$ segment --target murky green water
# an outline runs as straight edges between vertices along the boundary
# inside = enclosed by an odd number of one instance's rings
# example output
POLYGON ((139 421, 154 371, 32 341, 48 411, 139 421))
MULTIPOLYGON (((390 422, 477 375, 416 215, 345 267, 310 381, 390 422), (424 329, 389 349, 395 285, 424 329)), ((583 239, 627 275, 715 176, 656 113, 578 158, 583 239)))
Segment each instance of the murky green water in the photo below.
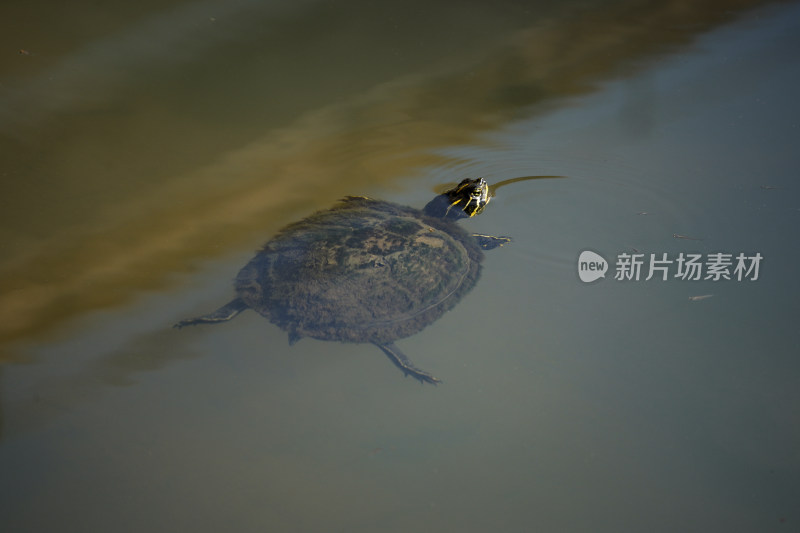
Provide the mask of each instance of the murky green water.
POLYGON ((800 369, 797 326, 800 135, 800 8, 797 3, 724 2, 466 3, 255 2, 49 6, 9 1, 0 10, 0 147, 4 193, 0 198, 0 526, 3 531, 793 531, 800 525, 800 369), (173 330, 175 321, 212 310, 230 299, 235 273, 277 229, 349 194, 369 195, 421 207, 443 185, 471 175, 497 181, 527 175, 560 175, 564 178, 521 182, 502 188, 481 216, 461 223, 479 233, 513 235, 514 243, 487 253, 480 284, 453 310, 421 333, 397 343, 418 365, 445 380, 436 388, 405 379, 375 347, 303 340, 289 347, 285 333, 252 312, 223 325, 173 330), (763 255, 758 281, 615 280, 615 261, 619 253, 763 255), (612 262, 605 279, 587 285, 578 279, 577 256, 588 248, 612 262))

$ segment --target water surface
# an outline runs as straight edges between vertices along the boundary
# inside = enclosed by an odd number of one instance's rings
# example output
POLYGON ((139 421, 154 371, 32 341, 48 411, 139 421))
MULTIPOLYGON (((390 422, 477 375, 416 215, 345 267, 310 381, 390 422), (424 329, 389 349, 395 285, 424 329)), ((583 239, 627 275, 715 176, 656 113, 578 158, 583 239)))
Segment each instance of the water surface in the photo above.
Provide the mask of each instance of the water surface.
POLYGON ((797 188, 800 69, 796 61, 800 12, 796 3, 701 2, 501 3, 492 7, 451 2, 389 4, 306 2, 262 3, 159 3, 65 12, 12 3, 2 9, 22 23, 1 37, 0 134, 5 192, 0 201, 0 336, 3 364, 0 368, 0 525, 8 531, 277 530, 420 531, 785 531, 797 527, 800 486, 796 244, 800 201, 797 188), (219 326, 172 331, 175 321, 212 310, 232 297, 231 280, 253 251, 283 225, 327 206, 345 194, 365 194, 421 207, 443 184, 478 174, 493 182, 525 175, 565 175, 503 187, 482 216, 462 223, 477 232, 514 236, 514 243, 487 254, 482 280, 459 306, 418 335, 397 342, 418 365, 445 380, 440 387, 421 386, 400 374, 374 346, 302 341, 290 347, 284 333, 252 312, 219 326), (575 261, 584 248, 613 259, 618 253, 761 253, 764 259, 759 281, 617 281, 579 282, 575 261))

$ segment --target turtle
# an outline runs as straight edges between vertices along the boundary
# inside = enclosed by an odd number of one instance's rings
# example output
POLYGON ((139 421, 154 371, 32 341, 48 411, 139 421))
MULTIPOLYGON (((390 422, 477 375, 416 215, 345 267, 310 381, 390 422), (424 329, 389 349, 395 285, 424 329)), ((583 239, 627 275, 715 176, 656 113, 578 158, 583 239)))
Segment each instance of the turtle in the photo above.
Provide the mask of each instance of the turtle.
POLYGON ((395 341, 418 333, 456 305, 477 284, 484 252, 511 242, 511 237, 467 233, 456 221, 481 214, 491 198, 489 185, 483 178, 468 178, 434 197, 422 210, 362 196, 347 196, 329 209, 317 212, 280 230, 239 272, 235 281, 236 297, 212 313, 178 322, 174 327, 226 322, 249 308, 256 311, 287 332, 290 345, 305 337, 322 340, 374 344, 406 375, 425 383, 436 384, 442 380, 417 367, 396 345, 395 341))

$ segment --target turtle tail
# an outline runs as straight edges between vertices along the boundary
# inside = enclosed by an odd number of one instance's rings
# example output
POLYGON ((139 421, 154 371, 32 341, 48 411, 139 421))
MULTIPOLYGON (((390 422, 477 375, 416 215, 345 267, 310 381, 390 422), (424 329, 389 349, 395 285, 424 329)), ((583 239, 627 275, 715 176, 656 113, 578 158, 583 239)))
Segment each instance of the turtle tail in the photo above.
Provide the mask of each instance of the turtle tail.
POLYGON ((236 298, 224 306, 209 314, 189 319, 179 321, 172 327, 180 329, 185 326, 189 326, 201 324, 224 322, 230 320, 249 307, 240 298, 236 298))

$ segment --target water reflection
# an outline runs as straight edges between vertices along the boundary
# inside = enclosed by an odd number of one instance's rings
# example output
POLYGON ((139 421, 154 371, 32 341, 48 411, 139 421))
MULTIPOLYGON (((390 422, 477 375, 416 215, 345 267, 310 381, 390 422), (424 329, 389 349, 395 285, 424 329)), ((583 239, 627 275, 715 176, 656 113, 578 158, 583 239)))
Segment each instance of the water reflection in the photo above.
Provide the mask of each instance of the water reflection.
MULTIPOLYGON (((7 253, 1 265, 0 341, 31 338, 89 310, 122 304, 144 289, 157 289, 169 282, 165 273, 183 271, 196 260, 247 245, 255 234, 265 235, 294 216, 381 181, 389 182, 434 165, 449 173, 459 160, 436 154, 437 149, 470 143, 511 120, 567 103, 565 97, 591 91, 601 80, 627 73, 649 60, 690 42, 693 36, 731 17, 730 2, 707 1, 686 9, 684 3, 625 2, 541 7, 538 11, 512 9, 507 16, 487 20, 472 12, 463 27, 446 23, 445 37, 459 40, 457 56, 430 53, 448 50, 448 39, 426 40, 423 52, 411 44, 432 36, 429 29, 420 30, 407 15, 400 21, 383 14, 357 38, 344 38, 355 29, 349 24, 330 26, 327 17, 335 13, 340 21, 353 9, 375 9, 362 4, 346 6, 343 14, 325 4, 308 3, 267 9, 251 2, 186 5, 65 55, 60 61, 43 64, 39 73, 4 84, 2 153, 8 157, 9 188, 2 201, 2 237, 7 253), (386 48, 373 56, 356 53, 366 41, 377 40, 385 25, 403 27, 394 44, 411 57, 384 71, 386 48), (355 54, 366 68, 328 70, 325 43, 333 42, 339 55, 355 54), (309 42, 297 42, 275 51, 271 43, 299 35, 309 42), (351 80, 318 91, 316 76, 328 80, 351 80), (212 80, 208 72, 235 73, 212 80), (303 76, 288 74, 302 64, 303 76), (182 76, 170 71, 180 64, 182 76)), ((458 5, 431 5, 426 21, 453 17, 458 5)))

